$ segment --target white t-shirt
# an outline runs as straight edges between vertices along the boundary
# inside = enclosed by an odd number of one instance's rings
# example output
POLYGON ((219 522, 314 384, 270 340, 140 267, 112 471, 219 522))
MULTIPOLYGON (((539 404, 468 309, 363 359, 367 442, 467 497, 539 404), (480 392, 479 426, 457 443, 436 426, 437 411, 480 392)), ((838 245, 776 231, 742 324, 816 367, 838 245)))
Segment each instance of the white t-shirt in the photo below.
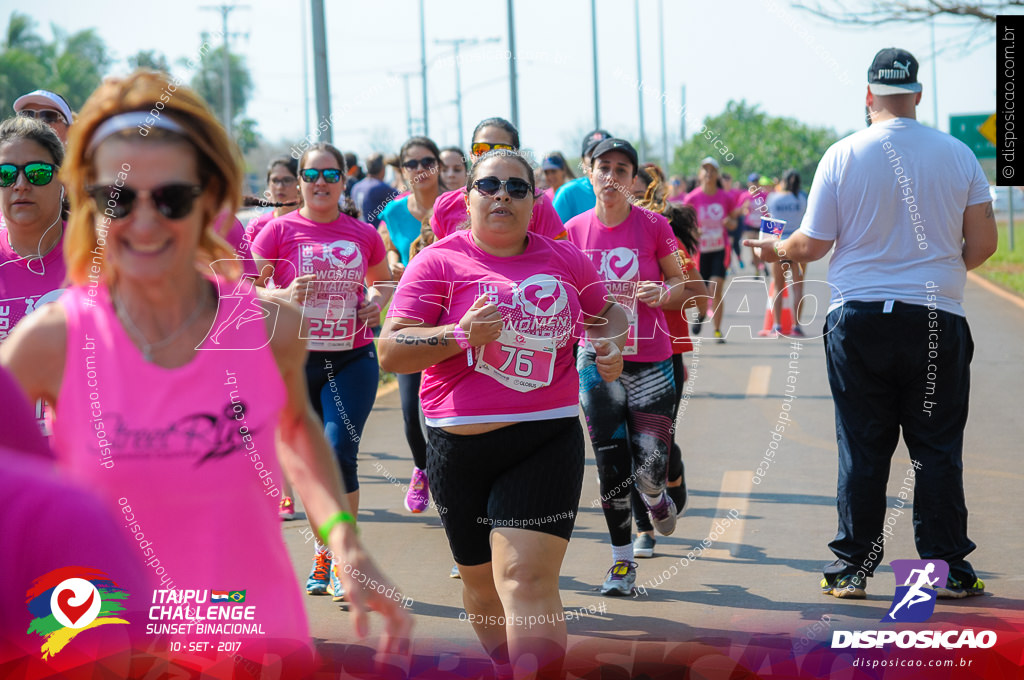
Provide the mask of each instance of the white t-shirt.
POLYGON ((801 223, 807 208, 807 194, 800 190, 796 196, 790 191, 776 192, 769 194, 766 203, 768 214, 773 218, 782 220, 786 222, 782 236, 784 239, 797 231, 801 223))
POLYGON ((965 317, 962 301, 966 270, 962 257, 964 209, 990 200, 988 181, 969 147, 949 135, 904 117, 877 123, 839 141, 827 150, 817 168, 800 231, 813 238, 836 241, 829 267, 829 281, 833 284, 830 311, 848 301, 899 301, 910 304, 928 305, 927 294, 934 294, 937 308, 965 317))

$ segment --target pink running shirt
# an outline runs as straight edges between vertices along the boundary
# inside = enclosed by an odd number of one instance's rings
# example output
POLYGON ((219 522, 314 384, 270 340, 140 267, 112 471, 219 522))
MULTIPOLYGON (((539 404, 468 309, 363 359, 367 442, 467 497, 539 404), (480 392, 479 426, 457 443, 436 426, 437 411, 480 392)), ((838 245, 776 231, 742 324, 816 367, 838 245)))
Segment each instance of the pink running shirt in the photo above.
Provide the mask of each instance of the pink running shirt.
POLYGON ((676 252, 677 242, 666 217, 636 206, 631 206, 630 213, 626 220, 615 227, 607 227, 598 220, 595 208, 569 220, 567 225, 568 239, 587 255, 605 281, 611 295, 625 308, 630 319, 629 338, 623 352, 624 361, 655 362, 670 358, 671 349, 664 312, 638 301, 636 294, 637 285, 641 280, 661 281, 663 276, 659 260, 676 252))
POLYGON ((604 311, 607 292, 592 264, 571 244, 531 235, 524 253, 509 258, 490 255, 477 246, 470 231, 464 229, 432 245, 413 258, 399 285, 387 316, 421 321, 428 327, 457 323, 481 295, 487 294, 501 309, 505 330, 502 338, 474 351, 472 367, 468 362, 466 350, 424 370, 420 395, 428 425, 439 427, 469 423, 538 420, 578 416, 579 378, 573 361, 572 344, 583 333, 582 320, 604 311))
POLYGON ((63 254, 63 235, 52 250, 41 259, 25 259, 11 248, 7 228, 0 225, 0 342, 6 339, 12 329, 23 317, 43 304, 57 299, 63 291, 66 270, 63 254))
MULTIPOLYGON (((468 225, 469 218, 465 203, 467 192, 465 187, 439 195, 435 201, 430 223, 435 235, 438 240, 468 225)), ((533 211, 528 227, 529 232, 543 235, 553 239, 565 239, 565 228, 549 200, 542 195, 535 200, 533 211)))
POLYGON ((732 196, 722 190, 718 190, 712 195, 707 195, 699 185, 682 200, 684 204, 692 205, 697 212, 698 224, 700 232, 700 253, 706 253, 724 250, 728 241, 728 233, 725 221, 729 214, 735 207, 732 196))
POLYGON ((343 214, 331 223, 314 222, 294 211, 271 221, 261 232, 253 245, 253 252, 259 258, 271 261, 275 266, 273 281, 277 287, 286 288, 298 275, 315 274, 303 307, 304 327, 310 351, 340 351, 362 347, 372 342, 373 334, 356 316, 357 309, 364 299, 364 283, 369 267, 376 265, 385 258, 385 247, 381 236, 373 226, 343 214))
MULTIPOLYGON (((237 326, 229 347, 215 345, 208 336, 188 365, 170 369, 146 362, 118 320, 105 285, 91 297, 84 286, 69 288, 60 300, 67 317, 67 350, 64 373, 53 423, 58 464, 66 476, 94 490, 138 550, 159 590, 195 590, 208 596, 204 602, 192 602, 204 615, 203 625, 229 622, 214 620, 209 611, 229 603, 213 599, 212 591, 244 591, 244 607, 252 613, 234 623, 259 624, 259 629, 231 635, 201 633, 197 630, 163 629, 174 638, 187 640, 228 639, 290 647, 296 640, 308 646, 307 624, 296 577, 283 540, 277 511, 283 479, 275 451, 275 429, 287 396, 262 317, 237 326)), ((149 622, 155 625, 192 622, 157 592, 137 596, 154 599, 149 622)), ((213 329, 231 322, 235 307, 220 303, 213 329)), ((231 290, 235 282, 219 281, 221 290, 231 290)), ((251 289, 240 295, 256 298, 251 289)))

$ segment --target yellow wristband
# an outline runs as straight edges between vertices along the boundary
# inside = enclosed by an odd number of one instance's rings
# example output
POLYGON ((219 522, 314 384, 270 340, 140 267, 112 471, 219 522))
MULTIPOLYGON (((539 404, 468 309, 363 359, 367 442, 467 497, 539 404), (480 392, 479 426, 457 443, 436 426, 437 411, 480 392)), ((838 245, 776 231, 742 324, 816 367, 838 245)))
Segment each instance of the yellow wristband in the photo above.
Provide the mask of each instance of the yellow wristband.
POLYGON ((321 526, 319 530, 319 534, 325 546, 328 542, 329 535, 334 526, 340 523, 346 523, 356 526, 356 517, 347 511, 339 511, 326 520, 321 526))

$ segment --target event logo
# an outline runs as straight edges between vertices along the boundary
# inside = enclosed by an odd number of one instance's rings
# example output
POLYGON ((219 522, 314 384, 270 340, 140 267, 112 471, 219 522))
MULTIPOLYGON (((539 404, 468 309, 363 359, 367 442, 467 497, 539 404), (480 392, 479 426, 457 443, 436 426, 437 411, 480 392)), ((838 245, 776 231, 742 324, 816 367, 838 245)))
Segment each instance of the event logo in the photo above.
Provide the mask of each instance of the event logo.
POLYGON ((540 274, 529 277, 516 287, 513 283, 513 305, 520 304, 526 313, 535 316, 551 317, 560 313, 568 303, 568 297, 562 283, 547 274, 540 274))
POLYGON ((361 252, 356 244, 345 240, 338 240, 324 247, 323 252, 323 259, 331 263, 335 266, 353 269, 359 268, 362 264, 361 252))
POLYGON ((637 252, 631 249, 623 247, 618 247, 602 253, 599 271, 611 281, 631 281, 639 275, 639 260, 637 252))
POLYGON ((891 561, 897 585, 889 612, 881 621, 894 621, 906 623, 927 621, 933 613, 937 597, 935 587, 946 583, 949 570, 948 564, 942 560, 923 560, 901 559, 891 561))
POLYGON ((41 649, 43 659, 56 655, 78 634, 88 629, 108 624, 128 624, 126 620, 111 615, 124 610, 122 601, 130 596, 102 571, 90 567, 74 566, 56 569, 36 579, 26 594, 27 607, 33 618, 26 633, 36 633, 44 639, 41 649))

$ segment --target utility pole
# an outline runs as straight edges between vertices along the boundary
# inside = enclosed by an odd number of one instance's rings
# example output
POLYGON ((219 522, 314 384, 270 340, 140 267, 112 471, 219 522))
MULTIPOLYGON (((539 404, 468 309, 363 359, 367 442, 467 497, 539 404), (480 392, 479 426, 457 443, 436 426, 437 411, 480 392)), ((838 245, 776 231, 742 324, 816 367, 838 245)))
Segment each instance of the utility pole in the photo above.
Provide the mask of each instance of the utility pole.
POLYGON ((598 56, 596 24, 596 0, 591 0, 592 51, 593 73, 594 114, 595 124, 595 129, 600 128, 599 95, 598 72, 598 56))
POLYGON ((424 136, 429 136, 428 107, 427 80, 427 68, 425 44, 424 0, 419 0, 419 10, 421 66, 422 96, 422 110, 423 132, 424 136))
POLYGON ((646 149, 646 143, 644 127, 643 88, 641 61, 640 26, 639 19, 639 0, 634 0, 636 39, 637 65, 638 95, 640 144, 639 155, 639 159, 641 163, 645 161, 646 149))
MULTIPOLYGON (((461 61, 460 56, 460 49, 461 45, 472 46, 483 43, 490 43, 499 42, 500 38, 488 38, 483 40, 475 39, 436 39, 434 44, 451 45, 454 49, 455 75, 456 94, 455 103, 457 111, 457 122, 459 147, 465 154, 466 148, 464 145, 462 108, 462 98, 460 68, 461 61)), ((517 124, 513 120, 513 125, 517 124)))
POLYGON ((659 49, 660 57, 660 81, 661 123, 662 149, 663 156, 661 162, 667 174, 670 163, 669 154, 669 146, 667 128, 666 103, 667 96, 665 70, 664 33, 663 6, 663 0, 658 0, 659 49))
POLYGON ((410 137, 414 136, 413 127, 413 121, 411 107, 410 90, 409 81, 411 77, 418 76, 419 72, 413 71, 408 72, 390 72, 388 75, 402 77, 404 85, 405 104, 407 123, 407 136, 410 137))
POLYGON ((304 112, 304 134, 309 135, 310 111, 309 77, 308 54, 309 50, 307 6, 305 2, 300 2, 302 31, 301 30, 302 53, 303 92, 304 112))
POLYGON ((685 143, 686 137, 686 86, 684 83, 681 87, 681 109, 683 113, 680 122, 680 144, 685 143))
MULTIPOLYGON (((202 7, 203 10, 220 11, 222 18, 223 56, 222 65, 222 121, 229 137, 232 137, 232 116, 230 63, 229 40, 231 35, 228 30, 228 16, 234 9, 248 9, 250 6, 242 6, 222 4, 223 5, 207 5, 202 7)), ((235 34, 240 36, 246 34, 235 34)))
POLYGON ((333 143, 333 125, 330 124, 331 120, 326 37, 325 28, 324 0, 311 0, 311 5, 314 73, 318 120, 314 130, 319 130, 322 125, 325 129, 320 131, 322 141, 333 143))
POLYGON ((510 59, 509 58, 510 78, 510 94, 511 122, 517 129, 519 128, 518 113, 517 78, 516 62, 517 60, 515 38, 513 7, 512 0, 507 0, 507 6, 508 28, 510 59))

